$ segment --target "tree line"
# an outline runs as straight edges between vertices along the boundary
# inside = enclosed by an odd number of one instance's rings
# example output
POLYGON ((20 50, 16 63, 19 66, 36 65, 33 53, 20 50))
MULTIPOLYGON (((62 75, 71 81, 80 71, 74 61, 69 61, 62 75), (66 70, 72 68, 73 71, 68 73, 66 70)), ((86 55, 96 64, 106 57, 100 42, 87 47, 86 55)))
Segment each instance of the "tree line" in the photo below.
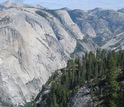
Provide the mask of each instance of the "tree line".
POLYGON ((124 105, 124 83, 121 81, 124 81, 124 51, 122 50, 121 50, 117 52, 113 51, 109 51, 97 49, 96 53, 90 52, 85 54, 84 56, 80 57, 79 56, 73 60, 73 59, 68 60, 66 68, 62 69, 61 70, 62 73, 61 76, 57 76, 56 73, 51 77, 50 77, 49 81, 52 85, 50 92, 47 96, 47 97, 42 98, 41 102, 43 102, 42 105, 38 103, 39 107, 70 107, 70 98, 77 92, 79 88, 84 86, 85 84, 89 84, 89 86, 91 89, 91 93, 93 97, 93 100, 98 102, 97 105, 97 106, 102 107, 123 107, 124 105), (92 88, 95 88, 97 85, 98 89, 94 91, 92 88))

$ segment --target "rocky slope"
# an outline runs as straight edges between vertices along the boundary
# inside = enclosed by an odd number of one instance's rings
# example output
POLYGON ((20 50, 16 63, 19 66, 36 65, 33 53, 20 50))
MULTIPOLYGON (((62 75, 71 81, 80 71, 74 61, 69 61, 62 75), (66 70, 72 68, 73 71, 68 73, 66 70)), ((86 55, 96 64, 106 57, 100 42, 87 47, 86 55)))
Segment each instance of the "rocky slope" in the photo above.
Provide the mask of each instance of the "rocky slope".
POLYGON ((40 8, 39 7, 26 5, 22 3, 12 2, 7 2, 0 5, 0 96, 1 100, 15 105, 21 105, 26 102, 30 101, 31 97, 37 95, 41 89, 43 84, 47 81, 50 75, 57 69, 62 68, 66 66, 66 61, 72 56, 83 54, 87 51, 94 51, 98 48, 111 49, 123 49, 124 37, 124 13, 111 10, 94 9, 87 12, 80 10, 69 10, 65 9, 52 10, 40 8))
POLYGON ((70 102, 71 106, 72 107, 94 107, 94 106, 90 92, 90 90, 85 86, 81 88, 80 89, 73 97, 72 97, 70 102))

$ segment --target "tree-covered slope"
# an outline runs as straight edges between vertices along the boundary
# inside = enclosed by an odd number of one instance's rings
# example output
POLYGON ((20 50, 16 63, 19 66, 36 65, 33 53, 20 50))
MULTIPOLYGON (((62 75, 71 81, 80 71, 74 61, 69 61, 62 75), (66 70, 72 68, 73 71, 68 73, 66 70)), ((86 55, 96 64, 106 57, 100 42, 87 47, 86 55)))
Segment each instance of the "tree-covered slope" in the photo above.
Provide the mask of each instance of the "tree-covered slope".
POLYGON ((44 87, 42 91, 38 96, 36 100, 38 102, 37 106, 40 107, 95 107, 123 107, 124 105, 124 51, 114 52, 116 51, 110 51, 108 52, 104 50, 97 50, 96 54, 91 53, 93 52, 86 53, 86 55, 81 57, 78 57, 74 60, 69 60, 66 68, 56 71, 49 79, 45 86, 44 87), (88 94, 90 96, 89 97, 88 101, 83 99, 83 97, 87 97, 88 94), (81 98, 82 96, 82 101, 80 101, 79 97, 81 98), (80 91, 84 89, 84 92, 80 91), (45 87, 49 87, 50 88, 45 88, 45 87), (82 94, 86 93, 85 94, 85 95, 82 94), (80 102, 77 101, 79 100, 80 102))

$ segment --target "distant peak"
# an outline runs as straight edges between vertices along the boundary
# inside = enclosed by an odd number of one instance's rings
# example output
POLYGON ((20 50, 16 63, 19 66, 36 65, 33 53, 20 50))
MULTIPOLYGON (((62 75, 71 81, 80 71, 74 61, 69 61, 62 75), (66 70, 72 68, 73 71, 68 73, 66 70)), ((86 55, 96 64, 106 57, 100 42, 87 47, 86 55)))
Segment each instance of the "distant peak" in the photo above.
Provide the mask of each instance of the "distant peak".
POLYGON ((26 8, 31 7, 33 6, 26 4, 25 3, 24 5, 23 0, 7 0, 6 2, 2 3, 3 6, 7 8, 11 8, 20 7, 28 7, 26 8))
POLYGON ((15 0, 8 0, 3 3, 1 4, 5 5, 9 5, 18 4, 22 3, 20 4, 24 3, 20 1, 18 2, 15 0))
POLYGON ((33 7, 43 9, 45 8, 41 6, 42 5, 37 4, 33 7))
POLYGON ((70 9, 66 7, 60 9, 63 10, 69 11, 70 9))
POLYGON ((120 9, 117 11, 120 12, 124 13, 124 8, 120 9))
POLYGON ((99 12, 103 10, 102 8, 97 8, 90 10, 87 12, 91 13, 95 13, 99 12))

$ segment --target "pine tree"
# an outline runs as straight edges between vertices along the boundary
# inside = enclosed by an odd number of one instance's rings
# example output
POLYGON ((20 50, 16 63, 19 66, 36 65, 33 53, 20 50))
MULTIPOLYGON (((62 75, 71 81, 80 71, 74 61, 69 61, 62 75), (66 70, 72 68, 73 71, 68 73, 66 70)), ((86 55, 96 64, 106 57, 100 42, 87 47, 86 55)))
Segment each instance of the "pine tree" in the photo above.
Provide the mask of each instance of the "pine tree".
POLYGON ((109 97, 109 102, 108 103, 110 107, 116 107, 117 105, 116 101, 117 99, 117 92, 118 84, 116 80, 117 76, 117 67, 115 57, 113 52, 110 52, 108 56, 108 64, 107 62, 108 66, 108 71, 107 80, 109 86, 110 86, 109 90, 110 89, 108 97, 109 97))

